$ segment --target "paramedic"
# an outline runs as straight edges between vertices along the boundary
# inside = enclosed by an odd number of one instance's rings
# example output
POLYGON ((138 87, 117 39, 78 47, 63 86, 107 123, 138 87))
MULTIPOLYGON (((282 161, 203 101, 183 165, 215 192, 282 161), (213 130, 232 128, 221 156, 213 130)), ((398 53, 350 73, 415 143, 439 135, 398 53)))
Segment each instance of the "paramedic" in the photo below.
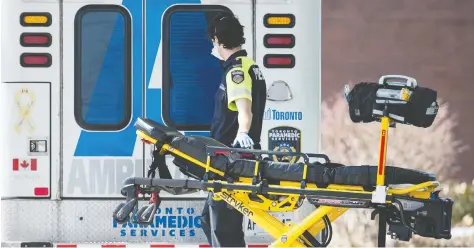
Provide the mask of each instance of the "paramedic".
MULTIPOLYGON (((252 59, 247 56, 247 51, 241 48, 245 41, 243 27, 235 16, 228 14, 224 14, 216 17, 208 26, 208 35, 212 40, 214 47, 211 53, 222 61, 223 75, 220 86, 215 96, 215 105, 214 114, 211 126, 211 137, 228 146, 246 148, 261 149, 260 143, 262 124, 266 98, 266 82, 258 66, 252 59)), ((214 200, 211 192, 203 210, 201 220, 202 228, 211 247, 245 247, 243 224, 243 215, 235 209, 222 200, 214 200)))

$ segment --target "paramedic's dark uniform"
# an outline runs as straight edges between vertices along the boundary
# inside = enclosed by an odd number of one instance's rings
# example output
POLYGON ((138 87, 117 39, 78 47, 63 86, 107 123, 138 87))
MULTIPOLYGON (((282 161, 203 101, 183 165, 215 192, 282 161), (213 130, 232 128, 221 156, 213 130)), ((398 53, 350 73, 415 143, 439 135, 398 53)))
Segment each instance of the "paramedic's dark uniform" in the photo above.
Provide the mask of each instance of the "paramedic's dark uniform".
MULTIPOLYGON (((266 83, 258 66, 251 58, 247 57, 247 52, 244 50, 240 50, 229 57, 223 64, 223 77, 218 91, 215 96, 215 108, 211 128, 211 137, 228 146, 231 146, 237 134, 239 126, 238 121, 238 114, 235 100, 242 98, 246 98, 252 101, 252 120, 250 129, 248 134, 254 143, 254 149, 261 149, 260 142, 264 109, 266 100, 266 83)), ((210 244, 214 247, 245 247, 244 233, 242 225, 243 223, 243 215, 222 200, 217 201, 212 199, 212 194, 210 193, 203 210, 201 219, 202 221, 202 227, 210 244)))

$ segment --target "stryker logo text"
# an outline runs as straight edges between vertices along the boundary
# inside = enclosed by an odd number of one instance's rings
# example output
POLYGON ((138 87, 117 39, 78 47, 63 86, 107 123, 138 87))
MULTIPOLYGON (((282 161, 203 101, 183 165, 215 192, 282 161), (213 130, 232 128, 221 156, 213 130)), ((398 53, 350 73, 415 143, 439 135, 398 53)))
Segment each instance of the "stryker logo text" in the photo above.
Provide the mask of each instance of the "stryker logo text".
POLYGON ((254 213, 249 209, 243 205, 243 203, 234 198, 226 192, 223 192, 221 195, 223 199, 237 210, 242 213, 246 216, 250 217, 254 215, 254 213))
POLYGON ((302 120, 303 118, 303 113, 300 111, 280 111, 272 109, 267 109, 264 114, 264 119, 267 120, 302 120))

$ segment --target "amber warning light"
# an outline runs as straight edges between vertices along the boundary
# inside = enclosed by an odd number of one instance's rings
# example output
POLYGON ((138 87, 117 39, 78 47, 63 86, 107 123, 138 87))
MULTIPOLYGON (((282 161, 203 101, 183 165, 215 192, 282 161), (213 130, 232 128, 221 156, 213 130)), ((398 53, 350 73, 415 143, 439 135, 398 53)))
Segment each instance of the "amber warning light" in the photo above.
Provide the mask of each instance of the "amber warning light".
POLYGON ((52 18, 50 13, 37 13, 29 12, 27 13, 22 13, 20 16, 20 24, 25 27, 30 26, 41 26, 45 27, 50 26, 52 22, 52 18))
POLYGON ((293 28, 295 25, 295 16, 291 14, 266 14, 264 17, 264 26, 268 28, 293 28))

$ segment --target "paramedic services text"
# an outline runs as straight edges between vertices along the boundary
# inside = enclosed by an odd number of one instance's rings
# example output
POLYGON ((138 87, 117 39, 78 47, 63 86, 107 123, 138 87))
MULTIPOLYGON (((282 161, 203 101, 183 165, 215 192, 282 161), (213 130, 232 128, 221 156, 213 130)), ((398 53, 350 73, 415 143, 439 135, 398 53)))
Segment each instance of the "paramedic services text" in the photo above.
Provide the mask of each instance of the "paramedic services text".
POLYGON ((153 223, 146 227, 142 225, 130 222, 123 224, 119 224, 113 219, 113 229, 120 229, 120 236, 141 237, 145 237, 149 236, 154 237, 191 237, 196 236, 196 232, 201 229, 200 214, 195 208, 169 207, 165 208, 159 208, 155 216, 153 223))

